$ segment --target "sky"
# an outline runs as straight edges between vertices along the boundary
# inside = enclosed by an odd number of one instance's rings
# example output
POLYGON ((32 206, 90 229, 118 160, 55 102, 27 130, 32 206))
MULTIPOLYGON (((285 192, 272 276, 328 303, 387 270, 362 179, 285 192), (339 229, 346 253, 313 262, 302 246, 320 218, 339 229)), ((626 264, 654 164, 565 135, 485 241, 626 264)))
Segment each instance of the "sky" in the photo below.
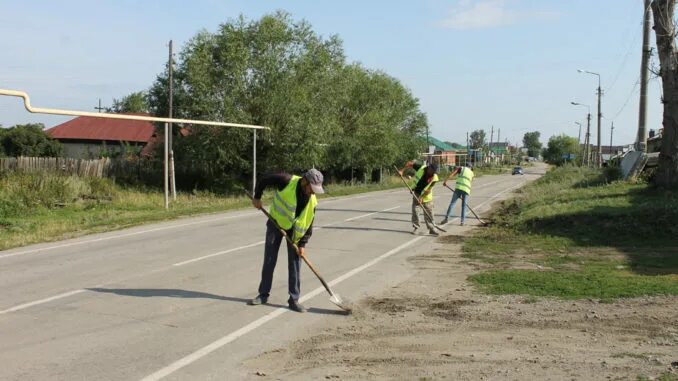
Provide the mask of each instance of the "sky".
MULTIPOLYGON (((430 134, 441 140, 465 143, 466 134, 478 129, 495 130, 494 139, 520 145, 525 132, 540 131, 542 144, 551 136, 565 134, 578 138, 580 122, 586 128, 587 108, 570 105, 572 101, 591 105, 591 142, 597 144, 596 103, 597 76, 577 72, 577 68, 600 74, 602 91, 602 145, 610 144, 610 126, 614 123, 614 145, 634 143, 637 132, 643 0, 399 0, 341 1, 281 0, 275 1, 181 0, 16 1, 0 0, 0 88, 27 91, 33 106, 94 112, 100 98, 104 107, 130 93, 149 88, 168 60, 168 40, 173 40, 175 52, 200 30, 216 31, 220 24, 242 15, 251 20, 281 9, 290 13, 295 20, 305 19, 322 36, 338 35, 342 40, 348 62, 359 62, 367 68, 381 70, 399 79, 418 99, 429 120, 430 134)), ((41 122, 50 128, 70 118, 27 113, 20 99, 0 96, 0 126, 9 127, 16 124, 41 122)), ((661 80, 651 75, 648 92, 648 130, 661 128, 661 80)), ((658 68, 658 58, 654 53, 651 64, 658 68)))

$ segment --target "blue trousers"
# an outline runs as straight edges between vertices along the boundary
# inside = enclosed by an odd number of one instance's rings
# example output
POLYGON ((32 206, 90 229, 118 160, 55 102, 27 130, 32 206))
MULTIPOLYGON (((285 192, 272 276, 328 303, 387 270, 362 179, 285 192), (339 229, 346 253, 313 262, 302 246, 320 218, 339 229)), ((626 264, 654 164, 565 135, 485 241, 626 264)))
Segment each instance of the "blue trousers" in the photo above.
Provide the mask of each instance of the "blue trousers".
POLYGON ((465 219, 465 213, 467 205, 468 197, 469 197, 467 193, 463 191, 459 190, 455 190, 452 198, 448 207, 445 219, 450 219, 452 211, 458 199, 461 198, 462 200, 461 217, 459 221, 463 223, 465 219))
MULTIPOLYGON (((268 297, 271 290, 274 270, 277 262, 278 254, 281 243, 284 239, 282 234, 270 220, 267 223, 266 238, 264 252, 264 260, 262 270, 261 280, 258 291, 259 295, 268 297)), ((287 243, 288 261, 288 272, 289 294, 291 299, 298 300, 300 296, 300 275, 301 259, 297 254, 294 248, 291 244, 287 243)))

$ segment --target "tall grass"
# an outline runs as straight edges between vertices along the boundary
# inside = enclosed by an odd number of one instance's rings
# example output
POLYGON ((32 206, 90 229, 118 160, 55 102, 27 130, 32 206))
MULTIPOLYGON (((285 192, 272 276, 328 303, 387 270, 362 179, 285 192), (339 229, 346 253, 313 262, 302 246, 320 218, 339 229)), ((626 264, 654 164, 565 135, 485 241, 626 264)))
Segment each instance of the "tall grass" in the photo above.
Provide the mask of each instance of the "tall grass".
MULTIPOLYGON (((0 250, 34 243, 58 240, 87 234, 124 228, 151 222, 198 214, 220 212, 232 209, 248 207, 251 201, 244 195, 223 195, 199 191, 178 194, 176 201, 171 201, 169 210, 164 209, 164 195, 156 189, 139 187, 121 187, 109 179, 75 177, 43 172, 28 173, 0 172, 0 250)), ((379 184, 329 184, 325 186, 326 193, 320 197, 330 197, 402 187, 399 177, 392 177, 379 184)), ((264 204, 270 203, 272 192, 264 194, 264 204)))

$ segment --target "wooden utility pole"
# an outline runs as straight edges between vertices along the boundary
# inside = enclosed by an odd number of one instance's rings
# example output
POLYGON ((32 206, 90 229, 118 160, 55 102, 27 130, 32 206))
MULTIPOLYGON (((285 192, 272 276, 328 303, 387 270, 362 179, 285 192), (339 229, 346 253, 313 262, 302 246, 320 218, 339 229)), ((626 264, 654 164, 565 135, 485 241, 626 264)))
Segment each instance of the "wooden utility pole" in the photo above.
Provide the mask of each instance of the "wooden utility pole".
POLYGON ((647 132, 646 128, 647 112, 647 88, 649 73, 648 69, 651 52, 650 41, 651 13, 651 0, 644 0, 643 34, 642 57, 641 62, 640 85, 639 117, 638 122, 638 129, 636 143, 636 150, 646 152, 647 150, 647 132))

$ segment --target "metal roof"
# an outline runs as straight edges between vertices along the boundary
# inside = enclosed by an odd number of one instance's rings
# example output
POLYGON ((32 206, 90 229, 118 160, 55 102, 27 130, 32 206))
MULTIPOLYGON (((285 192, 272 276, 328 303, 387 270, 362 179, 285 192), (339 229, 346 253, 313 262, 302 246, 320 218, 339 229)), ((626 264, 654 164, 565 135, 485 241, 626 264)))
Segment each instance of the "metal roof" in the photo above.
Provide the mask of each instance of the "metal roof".
POLYGON ((156 131, 152 122, 144 121, 100 118, 81 116, 49 129, 46 131, 52 138, 59 139, 70 139, 104 141, 149 142, 156 131))

